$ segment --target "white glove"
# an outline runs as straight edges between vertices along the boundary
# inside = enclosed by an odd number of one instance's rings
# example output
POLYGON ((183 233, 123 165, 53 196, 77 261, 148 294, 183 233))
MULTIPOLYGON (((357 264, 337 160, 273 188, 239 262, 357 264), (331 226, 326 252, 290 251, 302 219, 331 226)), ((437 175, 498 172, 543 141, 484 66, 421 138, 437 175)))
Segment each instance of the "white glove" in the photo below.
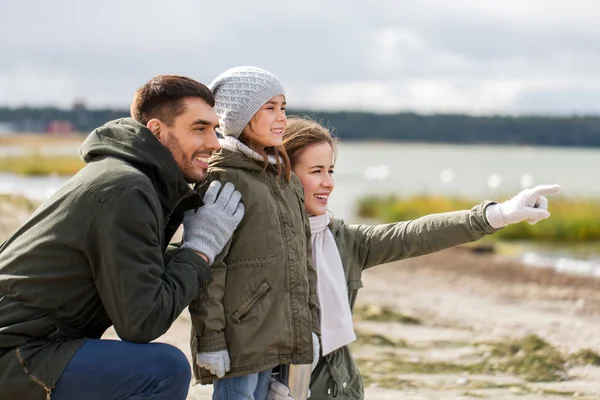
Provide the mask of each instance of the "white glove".
POLYGON ((201 353, 197 354, 196 359, 197 365, 210 371, 214 375, 220 378, 224 377, 225 373, 230 370, 230 358, 227 350, 220 350, 220 351, 201 353))
POLYGON ((272 378, 271 382, 270 389, 267 395, 267 400, 294 400, 289 394, 289 388, 282 383, 272 378))
POLYGON ((316 333, 312 332, 313 352, 313 360, 311 368, 311 373, 315 369, 318 363, 320 356, 320 345, 319 338, 316 333))
POLYGON ((555 193, 560 190, 560 185, 541 185, 530 189, 525 189, 511 199, 500 204, 493 204, 488 206, 485 211, 486 218, 491 227, 497 229, 526 220, 531 224, 535 224, 541 220, 549 217, 550 213, 547 211, 548 207, 548 200, 542 195, 555 193))

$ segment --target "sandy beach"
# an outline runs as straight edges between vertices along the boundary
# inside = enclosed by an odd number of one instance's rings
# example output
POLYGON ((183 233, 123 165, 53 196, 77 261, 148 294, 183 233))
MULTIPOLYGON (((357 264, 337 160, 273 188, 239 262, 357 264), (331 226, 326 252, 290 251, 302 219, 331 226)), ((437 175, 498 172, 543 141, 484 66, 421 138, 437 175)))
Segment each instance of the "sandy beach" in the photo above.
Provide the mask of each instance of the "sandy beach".
MULTIPOLYGON (((377 267, 365 272, 357 306, 358 310, 393 310, 392 321, 374 321, 356 317, 356 329, 361 339, 353 347, 366 380, 366 398, 370 400, 399 399, 470 399, 475 398, 498 399, 600 399, 600 367, 591 365, 567 365, 565 373, 548 382, 532 382, 517 373, 470 373, 468 367, 486 357, 487 344, 511 342, 533 334, 547 342, 565 357, 585 348, 600 353, 600 282, 588 278, 570 277, 547 270, 533 269, 494 255, 478 255, 465 248, 457 248, 422 257, 377 267), (394 361, 400 366, 395 370, 394 361)), ((189 355, 189 317, 185 311, 169 331, 160 340, 177 346, 189 355)), ((211 399, 211 386, 191 386, 188 400, 211 399)), ((114 337, 114 332, 110 331, 104 337, 114 337)))

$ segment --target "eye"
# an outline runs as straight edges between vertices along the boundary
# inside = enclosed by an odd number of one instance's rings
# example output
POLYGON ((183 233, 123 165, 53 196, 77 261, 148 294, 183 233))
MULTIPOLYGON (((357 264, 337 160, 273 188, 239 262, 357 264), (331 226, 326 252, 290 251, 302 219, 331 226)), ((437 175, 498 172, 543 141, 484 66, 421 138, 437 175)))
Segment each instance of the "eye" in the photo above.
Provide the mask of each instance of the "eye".
POLYGON ((335 171, 332 169, 328 171, 329 173, 329 174, 333 175, 335 171))

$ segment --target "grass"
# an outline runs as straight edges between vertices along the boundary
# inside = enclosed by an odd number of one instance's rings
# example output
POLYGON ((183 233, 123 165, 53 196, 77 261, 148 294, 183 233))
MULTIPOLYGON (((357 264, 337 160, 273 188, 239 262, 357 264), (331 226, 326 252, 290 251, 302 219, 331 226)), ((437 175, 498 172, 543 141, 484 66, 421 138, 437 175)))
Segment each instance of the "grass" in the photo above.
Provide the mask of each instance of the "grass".
POLYGON ((538 382, 559 381, 568 379, 566 367, 566 360, 554 347, 536 335, 529 335, 521 339, 492 345, 491 354, 486 363, 492 370, 518 375, 531 382, 538 382))
POLYGON ((0 158, 0 172, 29 176, 60 175, 71 176, 78 172, 85 164, 78 156, 42 156, 38 154, 30 154, 22 156, 13 156, 0 158))
MULTIPOLYGON (((519 339, 502 342, 470 344, 462 342, 463 346, 475 345, 482 351, 483 355, 480 361, 468 364, 460 364, 444 362, 414 361, 408 361, 394 354, 389 355, 383 359, 361 361, 370 365, 376 375, 391 371, 398 373, 495 373, 500 372, 519 376, 530 382, 539 382, 560 381, 568 379, 567 367, 571 365, 600 365, 600 355, 589 349, 584 349, 565 357, 554 347, 536 335, 529 335, 519 339)), ((388 308, 371 305, 363 305, 356 308, 354 315, 359 320, 416 324, 422 323, 418 318, 402 315, 388 308)), ((357 332, 358 339, 352 346, 367 345, 385 347, 407 348, 411 347, 407 342, 401 339, 395 340, 380 334, 357 332)), ((432 347, 448 347, 437 343, 431 343, 432 347)))
MULTIPOLYGON (((496 233, 492 238, 507 240, 526 240, 533 239, 549 242, 589 242, 600 240, 600 201, 594 200, 568 200, 558 196, 552 196, 550 203, 551 218, 532 225, 525 222, 509 226, 496 233)), ((435 213, 469 209, 480 202, 479 201, 461 198, 451 198, 435 196, 418 196, 406 198, 397 198, 393 196, 386 197, 369 197, 359 200, 358 213, 361 217, 378 219, 384 222, 404 221, 435 213)))
POLYGON ((569 364, 574 365, 589 365, 600 366, 600 355, 592 350, 588 349, 583 349, 569 356, 567 360, 569 364))
MULTIPOLYGON (((419 388, 427 386, 433 389, 443 389, 449 384, 453 387, 458 385, 464 388, 460 396, 476 398, 488 398, 486 390, 497 389, 508 389, 512 394, 525 395, 534 393, 545 396, 560 396, 564 398, 584 398, 582 393, 570 390, 536 387, 527 382, 556 382, 570 379, 567 370, 567 365, 599 365, 600 355, 589 349, 584 349, 570 355, 563 355, 557 349, 537 335, 530 335, 517 339, 487 343, 465 343, 465 346, 473 346, 480 350, 481 354, 480 360, 465 364, 443 361, 431 361, 413 357, 406 359, 401 353, 385 350, 372 359, 357 358, 356 362, 366 386, 375 386, 398 390, 419 388), (417 377, 424 374, 453 375, 459 377, 468 377, 463 383, 450 383, 447 377, 442 381, 431 385, 417 377), (495 382, 483 379, 481 375, 495 376, 499 374, 507 374, 521 377, 526 382, 495 382), (468 376, 479 375, 477 379, 471 380, 468 376)), ((408 348, 417 348, 401 340, 395 341, 384 336, 357 332, 359 339, 352 346, 359 346, 363 344, 381 346, 382 350, 394 346, 408 348)), ((437 343, 431 342, 432 348, 437 348, 437 343)))
POLYGON ((391 339, 383 335, 356 331, 357 339, 356 341, 352 343, 352 346, 361 346, 368 345, 372 346, 389 347, 394 347, 398 348, 409 347, 405 340, 399 339, 391 339))
POLYGON ((414 317, 405 315, 398 313, 387 307, 382 307, 374 305, 366 305, 355 308, 353 314, 355 318, 369 321, 386 322, 394 322, 406 324, 419 325, 422 323, 419 319, 414 317))
POLYGON ((538 393, 542 395, 562 396, 575 397, 577 396, 578 392, 574 391, 563 391, 557 390, 543 389, 538 392, 538 393))
MULTIPOLYGON (((409 383, 398 374, 494 374, 502 373, 518 376, 529 382, 552 382, 569 380, 567 366, 576 360, 578 365, 598 365, 600 358, 596 353, 588 349, 582 350, 569 356, 564 356, 554 347, 536 335, 529 335, 522 338, 503 342, 485 343, 473 343, 469 345, 476 346, 482 350, 481 359, 477 361, 465 364, 443 361, 409 360, 394 352, 379 353, 380 357, 372 359, 357 358, 356 362, 367 384, 374 384, 384 387, 397 389, 406 387, 409 383)), ((395 341, 382 335, 359 333, 359 338, 353 346, 359 346, 364 344, 385 347, 397 347, 412 348, 409 344, 402 340, 395 341)), ((479 390, 499 387, 498 384, 474 381, 466 384, 466 389, 479 390)), ((508 384, 507 388, 517 386, 521 389, 530 390, 523 385, 508 384)), ((560 392, 567 395, 572 392, 560 392)))
POLYGON ((461 374, 465 372, 472 373, 480 373, 484 372, 484 366, 477 363, 464 365, 448 362, 424 361, 411 361, 395 356, 396 357, 380 360, 370 360, 370 368, 373 369, 382 371, 387 369, 392 370, 396 373, 405 374, 423 373, 426 374, 461 374))
POLYGON ((24 154, 12 155, 0 158, 0 172, 31 176, 54 175, 61 175, 70 176, 75 174, 82 168, 84 164, 75 148, 79 146, 85 137, 81 135, 52 135, 30 134, 19 134, 19 135, 0 137, 0 146, 17 146, 24 154), (43 150, 64 150, 65 148, 69 149, 69 153, 73 152, 73 154, 46 154, 43 150))
POLYGON ((481 398, 486 398, 490 397, 482 393, 468 391, 463 393, 460 395, 466 397, 481 398))
POLYGON ((44 146, 53 145, 63 143, 80 143, 86 138, 85 134, 76 134, 72 133, 64 134, 45 134, 24 132, 14 135, 0 136, 0 146, 20 145, 35 149, 44 146))
POLYGON ((447 342, 451 347, 459 345, 476 348, 480 356, 467 362, 453 361, 439 361, 427 360, 424 356, 415 357, 406 354, 406 349, 420 351, 444 347, 445 342, 429 342, 426 348, 422 344, 415 346, 401 339, 391 339, 384 335, 357 331, 358 340, 352 344, 353 351, 357 351, 362 346, 377 346, 381 349, 362 349, 361 354, 374 354, 374 356, 360 356, 355 359, 366 386, 375 386, 399 390, 424 387, 443 389, 449 384, 453 387, 458 385, 464 388, 463 397, 487 398, 486 389, 508 389, 514 394, 526 395, 532 393, 550 396, 579 397, 583 394, 569 390, 560 390, 531 386, 529 382, 536 383, 564 381, 570 379, 568 368, 577 365, 600 365, 600 355, 590 349, 583 349, 572 354, 562 354, 559 350, 537 335, 529 335, 519 338, 502 341, 480 343, 476 342, 447 342), (453 375, 457 377, 480 375, 477 379, 466 379, 464 383, 449 383, 446 377, 444 383, 429 385, 414 375, 453 375), (517 376, 524 381, 504 382, 495 382, 482 379, 483 375, 493 376, 501 374, 517 376), (397 352, 393 347, 405 349, 397 352))
POLYGON ((526 385, 519 383, 498 383, 478 380, 467 383, 467 387, 472 390, 500 389, 509 389, 513 392, 517 393, 526 394, 530 393, 533 390, 526 385))

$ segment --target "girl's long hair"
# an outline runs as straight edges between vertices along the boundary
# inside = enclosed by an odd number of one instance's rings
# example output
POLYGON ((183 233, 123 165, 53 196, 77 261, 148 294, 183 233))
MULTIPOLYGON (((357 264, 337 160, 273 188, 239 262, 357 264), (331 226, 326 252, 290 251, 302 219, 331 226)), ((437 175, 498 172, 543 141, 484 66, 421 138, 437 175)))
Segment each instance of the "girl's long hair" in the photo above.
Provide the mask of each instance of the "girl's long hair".
MULTIPOLYGON (((291 175, 291 164, 287 153, 283 145, 265 148, 262 146, 248 135, 243 132, 242 133, 239 138, 241 142, 262 156, 263 160, 263 171, 265 171, 270 165, 268 156, 273 156, 276 161, 274 167, 277 178, 289 182, 291 175)), ((252 123, 259 114, 257 113, 249 123, 249 128, 252 129, 252 123)))

